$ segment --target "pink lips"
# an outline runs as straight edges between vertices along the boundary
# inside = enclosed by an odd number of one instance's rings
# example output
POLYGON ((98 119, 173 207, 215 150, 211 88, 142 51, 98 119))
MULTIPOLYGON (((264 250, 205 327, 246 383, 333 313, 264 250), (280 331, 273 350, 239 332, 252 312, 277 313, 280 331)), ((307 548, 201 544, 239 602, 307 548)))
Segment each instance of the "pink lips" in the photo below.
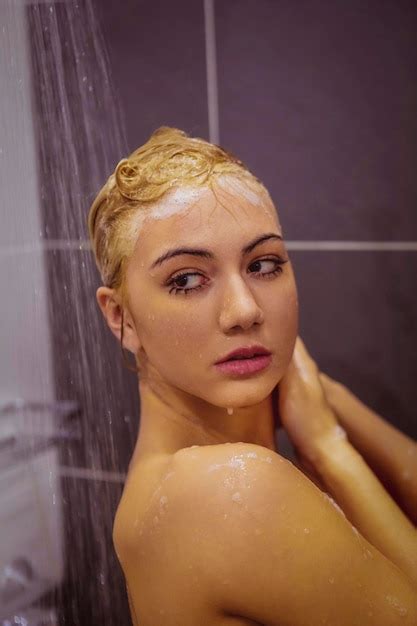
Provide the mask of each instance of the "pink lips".
POLYGON ((257 344, 250 346, 243 346, 231 352, 218 361, 217 360, 216 365, 237 357, 244 357, 249 358, 257 356, 265 356, 270 355, 269 351, 261 345, 257 344))
POLYGON ((235 375, 241 376, 242 375, 252 374, 260 371, 266 368, 272 362, 272 355, 269 354, 240 360, 233 360, 225 361, 215 364, 216 368, 224 374, 235 375))
POLYGON ((266 368, 272 362, 272 354, 261 345, 253 345, 251 346, 244 346, 233 351, 221 360, 215 363, 215 365, 222 373, 232 375, 242 375, 253 374, 266 368), (235 357, 243 357, 245 358, 238 359, 235 357))

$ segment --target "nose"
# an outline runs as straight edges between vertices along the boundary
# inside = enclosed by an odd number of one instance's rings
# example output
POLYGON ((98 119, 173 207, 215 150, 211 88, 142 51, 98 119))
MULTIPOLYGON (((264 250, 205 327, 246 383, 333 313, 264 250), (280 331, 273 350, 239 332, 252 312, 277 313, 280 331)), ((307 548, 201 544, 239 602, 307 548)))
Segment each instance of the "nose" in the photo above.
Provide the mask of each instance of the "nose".
POLYGON ((249 329, 254 324, 261 324, 265 318, 262 310, 258 304, 249 286, 241 276, 233 276, 227 283, 225 287, 225 294, 222 301, 222 307, 220 312, 219 321, 222 330, 226 333, 239 328, 245 330, 249 329))

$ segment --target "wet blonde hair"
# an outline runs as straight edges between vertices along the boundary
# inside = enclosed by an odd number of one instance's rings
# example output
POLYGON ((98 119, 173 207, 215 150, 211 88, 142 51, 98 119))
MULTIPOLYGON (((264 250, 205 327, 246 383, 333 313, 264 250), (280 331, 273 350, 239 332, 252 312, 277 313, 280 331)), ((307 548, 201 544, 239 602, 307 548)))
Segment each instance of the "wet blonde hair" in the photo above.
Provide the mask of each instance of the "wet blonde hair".
POLYGON ((179 129, 168 127, 159 127, 151 136, 147 142, 136 150, 127 158, 121 160, 96 197, 89 211, 88 218, 88 228, 96 262, 104 285, 121 291, 122 295, 127 297, 124 287, 125 270, 127 262, 131 256, 136 242, 132 235, 134 217, 137 211, 147 211, 152 213, 152 206, 174 187, 191 187, 212 186, 214 179, 220 175, 230 174, 256 188, 266 191, 262 184, 239 159, 224 149, 199 138, 192 138, 179 129))

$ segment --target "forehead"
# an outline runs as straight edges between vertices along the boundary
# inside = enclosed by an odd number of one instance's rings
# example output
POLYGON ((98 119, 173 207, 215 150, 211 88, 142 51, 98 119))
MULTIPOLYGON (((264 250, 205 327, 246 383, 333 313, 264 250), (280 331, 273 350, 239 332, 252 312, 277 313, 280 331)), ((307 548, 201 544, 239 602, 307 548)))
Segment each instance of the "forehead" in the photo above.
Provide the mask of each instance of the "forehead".
POLYGON ((168 248, 182 244, 205 244, 213 247, 233 244, 234 239, 240 247, 243 240, 265 231, 273 231, 281 234, 281 228, 276 210, 268 194, 260 188, 259 192, 242 181, 230 178, 219 181, 212 189, 208 187, 179 188, 166 195, 142 221, 140 226, 134 256, 149 259, 168 248))

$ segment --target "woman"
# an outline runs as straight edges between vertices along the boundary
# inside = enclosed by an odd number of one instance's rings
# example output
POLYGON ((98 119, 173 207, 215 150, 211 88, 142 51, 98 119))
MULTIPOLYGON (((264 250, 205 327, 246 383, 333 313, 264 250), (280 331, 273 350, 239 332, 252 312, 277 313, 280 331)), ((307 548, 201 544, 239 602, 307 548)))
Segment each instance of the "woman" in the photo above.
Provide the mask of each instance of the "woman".
MULTIPOLYGON (((140 431, 114 524, 113 541, 125 575, 133 623, 142 626, 310 625, 409 625, 417 623, 416 592, 416 530, 399 508, 346 437, 355 431, 359 450, 384 463, 387 442, 383 434, 372 439, 346 417, 351 408, 337 384, 321 376, 298 336, 298 310, 296 286, 277 213, 268 192, 241 162, 223 149, 164 126, 153 134, 147 143, 119 164, 96 199, 89 213, 89 230, 103 284, 97 291, 97 301, 109 326, 122 345, 135 355, 141 404, 140 431), (274 416, 277 412, 297 451, 301 464, 299 469, 276 451, 274 416)), ((415 465, 414 449, 407 438, 399 434, 393 456, 415 465)), ((405 501, 411 494, 411 482, 402 485, 405 501)), ((370 418, 365 407, 360 418, 365 425, 370 418)), ((394 485, 398 470, 393 466, 391 478, 394 485)))

